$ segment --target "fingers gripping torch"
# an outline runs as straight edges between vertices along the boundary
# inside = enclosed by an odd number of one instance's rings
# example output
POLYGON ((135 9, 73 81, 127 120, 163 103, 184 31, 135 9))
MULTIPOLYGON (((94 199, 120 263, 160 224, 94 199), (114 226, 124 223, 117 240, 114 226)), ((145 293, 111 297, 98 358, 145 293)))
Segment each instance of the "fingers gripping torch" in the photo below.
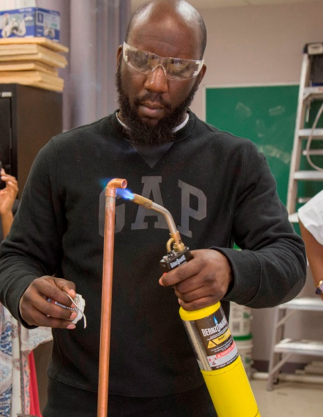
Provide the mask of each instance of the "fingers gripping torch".
MULTIPOLYGON (((185 311, 181 306, 179 313, 195 353, 198 364, 202 373, 218 417, 261 417, 258 409, 250 384, 229 328, 228 323, 220 302, 208 307, 194 311, 185 311)), ((134 194, 132 201, 135 203, 163 214, 169 228, 171 237, 166 244, 167 253, 160 262, 161 267, 164 272, 168 272, 189 261, 192 257, 188 247, 184 245, 171 215, 167 209, 142 196, 134 194)))

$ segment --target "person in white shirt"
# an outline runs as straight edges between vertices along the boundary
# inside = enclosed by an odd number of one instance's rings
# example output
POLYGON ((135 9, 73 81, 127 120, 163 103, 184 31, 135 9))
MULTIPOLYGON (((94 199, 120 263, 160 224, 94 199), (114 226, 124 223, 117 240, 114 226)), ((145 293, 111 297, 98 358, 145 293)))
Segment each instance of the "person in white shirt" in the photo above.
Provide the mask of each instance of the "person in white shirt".
POLYGON ((301 234, 305 244, 308 260, 314 281, 316 288, 316 294, 320 295, 323 301, 323 190, 322 190, 298 210, 300 228, 301 234))

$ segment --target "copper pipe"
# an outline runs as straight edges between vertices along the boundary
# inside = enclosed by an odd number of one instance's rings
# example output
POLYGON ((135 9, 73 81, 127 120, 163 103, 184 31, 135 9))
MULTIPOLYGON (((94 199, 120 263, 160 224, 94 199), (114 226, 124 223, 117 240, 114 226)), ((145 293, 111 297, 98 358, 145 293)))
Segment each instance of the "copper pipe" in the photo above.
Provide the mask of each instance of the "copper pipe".
POLYGON ((151 200, 140 195, 134 193, 132 201, 139 205, 141 205, 146 208, 154 210, 163 214, 167 223, 170 233, 171 238, 174 243, 174 250, 177 252, 182 252, 185 248, 185 246, 181 240, 181 237, 175 225, 173 218, 168 210, 162 206, 155 203, 151 200))
POLYGON ((109 367, 110 355, 111 314, 112 298, 113 270, 114 242, 115 223, 116 188, 126 188, 128 182, 124 179, 112 179, 107 185, 105 191, 105 215, 103 261, 102 290, 101 321, 100 336, 99 371, 98 403, 97 412, 97 417, 106 417, 108 410, 109 367))

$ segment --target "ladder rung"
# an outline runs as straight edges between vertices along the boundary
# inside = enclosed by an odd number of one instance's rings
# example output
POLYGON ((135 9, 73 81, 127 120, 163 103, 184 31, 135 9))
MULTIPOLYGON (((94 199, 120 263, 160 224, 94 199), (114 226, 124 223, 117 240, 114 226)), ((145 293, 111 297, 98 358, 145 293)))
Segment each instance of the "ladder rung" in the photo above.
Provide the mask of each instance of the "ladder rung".
MULTIPOLYGON (((311 135, 312 129, 300 129, 299 132, 299 138, 302 139, 306 139, 311 135)), ((323 129, 314 129, 312 138, 315 139, 323 139, 323 129)))
POLYGON ((323 98, 323 86, 319 86, 321 87, 308 87, 304 88, 304 90, 303 99, 306 100, 309 98, 318 99, 323 98))
POLYGON ((308 340, 304 339, 299 340, 295 340, 287 338, 280 341, 274 348, 275 352, 286 353, 302 354, 318 356, 323 356, 323 342, 321 341, 308 340))
POLYGON ((307 180, 318 181, 323 180, 323 172, 315 171, 314 170, 310 171, 305 171, 305 170, 303 171, 296 171, 294 174, 294 179, 297 180, 307 180))
POLYGON ((316 298, 312 297, 300 297, 292 300, 286 303, 279 305, 279 309, 288 309, 297 310, 316 311, 322 311, 323 313, 323 305, 322 301, 320 297, 316 298))
POLYGON ((308 55, 314 55, 323 54, 323 44, 321 43, 311 43, 306 45, 306 51, 308 55))
POLYGON ((301 153, 306 156, 307 155, 323 155, 323 149, 319 149, 315 150, 311 150, 307 151, 305 150, 301 153))

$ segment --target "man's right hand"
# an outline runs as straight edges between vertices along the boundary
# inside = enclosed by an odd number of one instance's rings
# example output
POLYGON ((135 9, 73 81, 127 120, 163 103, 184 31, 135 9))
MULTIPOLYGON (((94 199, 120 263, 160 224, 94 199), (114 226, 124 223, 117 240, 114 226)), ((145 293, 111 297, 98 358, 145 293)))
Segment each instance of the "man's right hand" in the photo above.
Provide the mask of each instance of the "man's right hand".
POLYGON ((28 325, 35 326, 42 326, 54 328, 60 328, 75 329, 76 325, 70 322, 76 318, 77 313, 47 301, 49 299, 56 301, 61 304, 71 307, 75 307, 66 294, 67 293, 74 299, 76 295, 75 284, 62 278, 56 278, 49 276, 44 276, 34 280, 25 291, 20 300, 19 309, 21 317, 28 325))

